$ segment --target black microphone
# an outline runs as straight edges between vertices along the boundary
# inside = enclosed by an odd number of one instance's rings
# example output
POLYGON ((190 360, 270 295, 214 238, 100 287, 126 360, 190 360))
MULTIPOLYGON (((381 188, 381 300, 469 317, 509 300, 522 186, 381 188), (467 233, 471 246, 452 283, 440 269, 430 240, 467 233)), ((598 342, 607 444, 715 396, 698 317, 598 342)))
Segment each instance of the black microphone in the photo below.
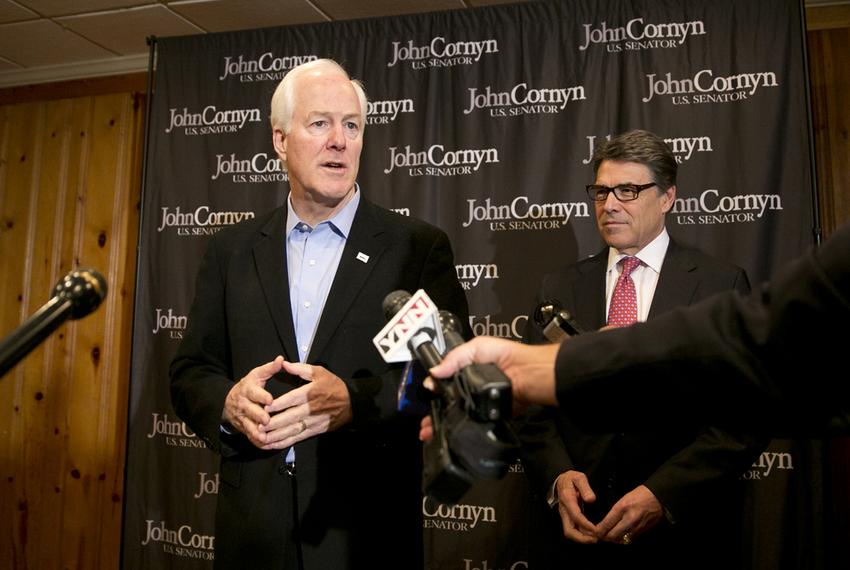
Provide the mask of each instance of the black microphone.
POLYGON ((543 329, 544 336, 551 342, 557 343, 565 340, 571 336, 585 333, 586 331, 582 325, 576 320, 570 312, 563 308, 557 299, 549 299, 542 302, 536 307, 533 317, 536 324, 543 329))
POLYGON ((103 276, 93 269, 78 269, 70 272, 57 283, 52 292, 53 296, 28 320, 0 342, 0 378, 56 329, 60 325, 69 318, 73 320, 86 316, 97 308, 107 293, 107 285, 103 276))
MULTIPOLYGON (((427 370, 438 365, 442 360, 442 356, 432 341, 437 338, 436 331, 430 327, 422 327, 408 340, 408 348, 411 352, 427 370)), ((411 298, 411 294, 403 290, 397 290, 388 294, 383 301, 382 306, 386 320, 389 321, 398 315, 402 308, 411 298)))
MULTIPOLYGON (((470 402, 469 411, 481 421, 493 422, 501 420, 510 419, 512 412, 512 395, 510 381, 495 364, 482 364, 472 363, 461 369, 458 373, 461 379, 459 386, 465 387, 463 396, 468 398, 470 402)), ((452 313, 445 310, 440 310, 439 315, 447 352, 465 342, 460 333, 461 329, 460 320, 452 313)))

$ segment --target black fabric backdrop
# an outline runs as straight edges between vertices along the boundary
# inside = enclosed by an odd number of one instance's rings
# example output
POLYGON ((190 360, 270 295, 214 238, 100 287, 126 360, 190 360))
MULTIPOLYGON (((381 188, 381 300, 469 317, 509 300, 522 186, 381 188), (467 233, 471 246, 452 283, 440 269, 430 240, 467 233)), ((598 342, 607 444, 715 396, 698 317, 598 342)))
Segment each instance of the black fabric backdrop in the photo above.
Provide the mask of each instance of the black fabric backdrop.
MULTIPOLYGON (((633 128, 647 128, 667 138, 680 162, 679 198, 667 222, 672 236, 745 267, 754 283, 811 245, 811 184, 800 5, 797 0, 631 1, 585 0, 526 4, 414 16, 159 39, 139 256, 129 428, 123 558, 124 568, 210 568, 213 555, 213 514, 218 487, 217 460, 174 414, 169 401, 167 368, 185 327, 195 274, 207 237, 222 227, 282 205, 287 194, 286 177, 272 148, 268 116, 269 97, 285 72, 301 62, 331 56, 364 82, 371 102, 359 180, 363 192, 375 202, 441 226, 453 241, 459 278, 468 292, 473 332, 519 339, 537 286, 544 272, 598 251, 602 245, 583 187, 594 179, 588 156, 600 139, 633 128)), ((815 568, 822 565, 820 446, 815 443, 775 441, 748 473, 749 496, 741 526, 753 548, 744 568, 815 568)), ((520 463, 503 481, 481 483, 455 508, 424 502, 427 565, 432 568, 527 568, 527 491, 520 463)))

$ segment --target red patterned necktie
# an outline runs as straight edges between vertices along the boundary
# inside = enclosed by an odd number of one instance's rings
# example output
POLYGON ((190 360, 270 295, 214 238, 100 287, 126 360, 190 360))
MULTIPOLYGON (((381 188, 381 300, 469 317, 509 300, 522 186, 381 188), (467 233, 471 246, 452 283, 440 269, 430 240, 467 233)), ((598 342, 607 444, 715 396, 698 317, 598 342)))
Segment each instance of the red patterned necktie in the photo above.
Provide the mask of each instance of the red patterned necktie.
POLYGON ((626 256, 618 262, 621 266, 621 272, 613 292, 609 308, 608 325, 615 326, 627 326, 637 322, 637 302, 635 285, 631 277, 632 271, 641 265, 641 261, 635 257, 626 256))

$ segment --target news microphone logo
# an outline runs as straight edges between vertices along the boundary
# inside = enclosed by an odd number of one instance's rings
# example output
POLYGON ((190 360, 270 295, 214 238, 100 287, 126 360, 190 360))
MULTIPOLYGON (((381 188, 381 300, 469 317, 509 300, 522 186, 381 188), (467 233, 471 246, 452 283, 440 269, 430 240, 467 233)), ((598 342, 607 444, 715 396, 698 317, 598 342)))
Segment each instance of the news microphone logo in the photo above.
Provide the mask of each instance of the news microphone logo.
MULTIPOLYGON (((416 334, 426 330, 430 333, 430 339, 441 353, 445 347, 442 330, 439 324, 438 309, 435 303, 430 299, 425 291, 421 289, 414 293, 388 321, 385 327, 373 338, 373 342, 378 351, 386 362, 405 362, 415 359, 409 348, 409 342, 416 334)), ((390 297, 396 295, 399 301, 409 294, 400 290, 389 295, 385 302, 385 308, 393 303, 390 297)))

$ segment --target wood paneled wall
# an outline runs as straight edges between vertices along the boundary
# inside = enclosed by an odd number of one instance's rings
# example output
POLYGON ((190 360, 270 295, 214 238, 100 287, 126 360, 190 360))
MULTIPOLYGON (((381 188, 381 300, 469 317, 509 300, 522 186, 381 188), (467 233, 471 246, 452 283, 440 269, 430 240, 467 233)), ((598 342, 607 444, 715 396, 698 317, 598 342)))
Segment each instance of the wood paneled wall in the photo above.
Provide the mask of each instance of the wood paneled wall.
POLYGON ((106 299, 93 315, 65 324, 0 381, 0 564, 3 568, 54 569, 117 568, 119 560, 132 320, 143 130, 144 96, 123 93, 0 105, 0 307, 0 336, 4 336, 45 303, 58 280, 74 267, 93 267, 105 276, 109 289, 106 299))
MULTIPOLYGON (((4 336, 45 302, 56 282, 71 268, 93 266, 106 276, 110 290, 105 303, 92 315, 64 326, 0 381, 0 567, 37 570, 118 568, 119 558, 133 300, 143 128, 143 76, 128 81, 116 80, 70 82, 45 88, 14 88, 0 91, 0 336, 4 336)), ((850 219, 850 68, 850 6, 807 11, 821 220, 826 234, 850 219)), ((833 507, 831 533, 832 556, 850 564, 846 539, 850 534, 850 439, 832 443, 833 465, 829 490, 833 507)))

